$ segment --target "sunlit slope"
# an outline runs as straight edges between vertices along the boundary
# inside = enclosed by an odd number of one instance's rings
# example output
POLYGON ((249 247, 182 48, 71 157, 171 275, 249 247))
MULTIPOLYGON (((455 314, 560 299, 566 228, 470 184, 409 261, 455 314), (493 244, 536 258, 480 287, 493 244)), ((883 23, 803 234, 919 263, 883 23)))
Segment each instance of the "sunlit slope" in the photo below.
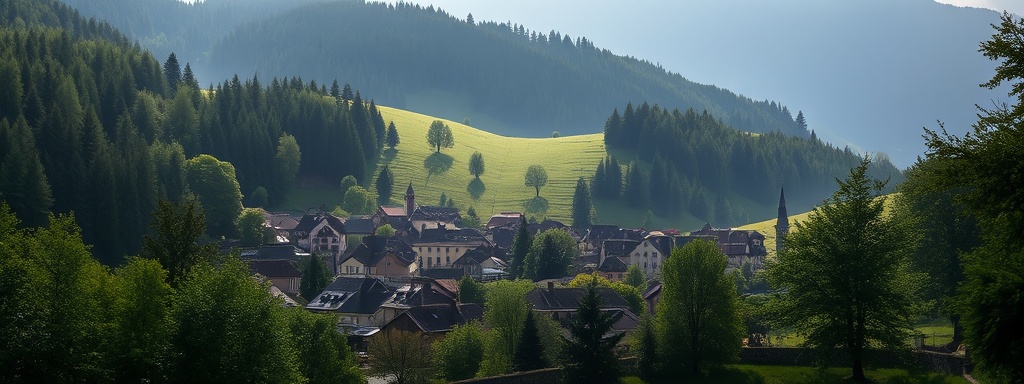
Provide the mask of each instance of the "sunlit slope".
POLYGON ((396 177, 392 203, 399 206, 408 185, 412 182, 418 205, 437 205, 442 193, 451 198, 464 214, 471 205, 483 220, 500 211, 524 211, 541 219, 545 217, 570 223, 572 197, 577 179, 582 176, 589 180, 595 172, 598 162, 606 155, 602 134, 595 134, 554 138, 517 138, 500 136, 451 121, 443 120, 452 129, 455 143, 454 147, 443 149, 438 156, 426 142, 426 132, 434 117, 398 109, 380 106, 385 122, 395 122, 401 141, 395 150, 385 150, 374 177, 386 163, 396 177), (548 173, 547 185, 540 189, 541 200, 534 200, 535 189, 524 184, 524 177, 527 167, 532 164, 542 165, 548 173), (476 183, 468 168, 468 162, 472 153, 478 151, 484 155, 485 172, 476 183))

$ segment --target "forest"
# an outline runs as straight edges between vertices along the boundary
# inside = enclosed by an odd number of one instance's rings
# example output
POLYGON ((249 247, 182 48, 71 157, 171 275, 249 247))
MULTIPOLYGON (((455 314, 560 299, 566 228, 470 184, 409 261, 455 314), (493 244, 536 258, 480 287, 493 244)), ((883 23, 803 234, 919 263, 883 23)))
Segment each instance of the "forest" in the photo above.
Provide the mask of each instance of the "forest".
POLYGON ((601 116, 624 101, 647 101, 674 108, 706 110, 740 130, 756 132, 779 131, 791 136, 807 137, 810 132, 796 123, 789 109, 773 101, 756 101, 714 86, 694 83, 651 62, 616 55, 584 37, 564 35, 556 31, 534 31, 513 23, 480 22, 460 19, 434 8, 402 3, 395 5, 355 2, 314 3, 256 22, 244 24, 229 33, 210 52, 209 71, 219 75, 239 71, 271 76, 299 74, 325 80, 341 76, 367 93, 372 93, 380 103, 459 121, 478 115, 492 120, 487 129, 508 136, 547 137, 554 130, 564 135, 596 132, 603 123, 601 116))
MULTIPOLYGON (((104 263, 118 264, 124 255, 137 253, 158 199, 176 200, 207 187, 195 184, 211 182, 188 171, 189 164, 203 153, 229 166, 235 192, 246 195, 248 205, 263 206, 281 201, 297 176, 335 181, 349 174, 366 183, 366 163, 374 164, 383 143, 385 125, 372 100, 365 104, 359 92, 344 96, 338 84, 305 83, 299 78, 273 79, 265 87, 256 76, 243 82, 237 76, 201 90, 187 62, 183 71, 173 54, 163 64, 105 23, 86 21, 63 3, 17 0, 3 3, 4 23, 0 33, 0 138, 0 193, 26 227, 45 226, 48 213, 74 213, 87 244, 93 244, 92 253, 104 263), (283 142, 294 141, 301 150, 301 166, 287 176, 278 151, 283 142)), ((234 216, 210 218, 212 236, 232 235, 234 216)))

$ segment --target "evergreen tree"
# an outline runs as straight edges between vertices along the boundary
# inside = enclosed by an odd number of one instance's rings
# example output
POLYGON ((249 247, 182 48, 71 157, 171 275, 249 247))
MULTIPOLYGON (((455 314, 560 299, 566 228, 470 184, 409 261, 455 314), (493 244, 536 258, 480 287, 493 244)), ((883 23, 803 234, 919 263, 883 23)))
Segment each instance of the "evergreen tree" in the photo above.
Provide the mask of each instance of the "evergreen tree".
POLYGON ((592 180, 592 185, 591 183, 593 197, 598 198, 603 198, 607 196, 606 189, 607 191, 607 180, 604 159, 601 159, 598 165, 592 180))
POLYGON ((651 201, 655 213, 661 216, 667 216, 671 211, 671 203, 669 202, 674 195, 670 195, 670 178, 665 163, 660 154, 655 154, 650 174, 648 191, 649 193, 649 201, 651 201))
POLYGON ((795 121, 797 128, 801 130, 801 132, 806 132, 808 129, 808 125, 805 118, 803 112, 801 111, 803 110, 799 111, 795 121))
POLYGON ((387 164, 385 164, 378 175, 376 182, 376 188, 378 195, 378 201, 379 205, 385 205, 389 203, 393 192, 394 177, 387 164))
POLYGON ((50 187, 43 169, 43 166, 37 153, 32 131, 23 117, 19 117, 11 127, 5 119, 0 119, 0 197, 7 202, 12 210, 19 218, 23 225, 30 227, 43 227, 48 223, 49 210, 53 203, 50 187))
POLYGON ((647 184, 644 176, 637 163, 633 162, 629 167, 624 194, 626 200, 629 205, 635 208, 644 207, 647 203, 648 194, 646 188, 647 184))
POLYGON ((570 383, 617 383, 619 379, 619 363, 614 354, 614 348, 625 334, 619 334, 605 338, 615 321, 610 315, 601 311, 601 299, 596 290, 596 282, 592 282, 587 288, 584 297, 580 300, 576 315, 569 323, 568 328, 571 338, 564 340, 563 354, 564 360, 563 378, 570 383))
POLYGON ((649 313, 644 313, 641 317, 639 328, 634 335, 634 339, 630 349, 636 350, 637 360, 637 366, 638 376, 648 382, 655 382, 659 368, 659 361, 657 339, 654 319, 649 313))
POLYGON ((302 279, 300 285, 300 293, 305 300, 310 301, 319 295, 331 282, 331 273, 324 260, 319 256, 315 255, 311 255, 306 263, 303 264, 302 273, 302 279))
POLYGON ((445 193, 446 192, 442 192, 441 197, 440 195, 438 206, 441 207, 445 207, 447 203, 448 199, 445 193))
POLYGON ((341 92, 337 79, 334 79, 330 90, 330 95, 336 99, 341 101, 341 92))
POLYGON ((187 63, 182 74, 181 83, 186 85, 190 87, 194 90, 199 90, 199 83, 192 70, 189 63, 187 63))
POLYGON ((177 91, 177 87, 182 78, 181 68, 175 54, 172 52, 168 57, 163 66, 164 72, 171 94, 177 91))
POLYGON ((547 365, 544 359, 545 350, 540 338, 539 331, 532 311, 527 311, 526 318, 513 361, 515 371, 529 371, 546 368, 547 365))
POLYGON ((511 277, 516 278, 524 277, 524 262, 530 251, 533 241, 528 229, 528 224, 524 215, 520 222, 512 245, 511 277))
POLYGON ((388 128, 385 141, 387 146, 393 150, 400 142, 400 138, 397 130, 395 125, 393 121, 391 121, 388 126, 388 128))
POLYGON ((341 95, 341 99, 344 101, 348 102, 353 100, 354 98, 353 92, 351 86, 348 83, 344 84, 343 89, 341 95))
POLYGON ((605 189, 606 193, 605 197, 615 199, 622 195, 623 181, 623 176, 621 168, 615 156, 609 156, 609 158, 606 162, 606 180, 607 185, 605 189))
POLYGON ((590 219, 593 206, 591 200, 591 193, 584 178, 580 177, 577 182, 574 193, 572 204, 572 226, 579 231, 583 231, 591 227, 591 223, 590 219))

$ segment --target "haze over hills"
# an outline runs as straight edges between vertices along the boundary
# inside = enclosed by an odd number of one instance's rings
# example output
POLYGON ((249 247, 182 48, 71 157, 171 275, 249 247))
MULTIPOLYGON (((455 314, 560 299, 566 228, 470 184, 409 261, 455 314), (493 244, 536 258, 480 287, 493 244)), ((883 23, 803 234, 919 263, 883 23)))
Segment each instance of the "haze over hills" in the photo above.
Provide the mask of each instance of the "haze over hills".
POLYGON ((574 36, 583 35, 616 53, 644 58, 695 81, 719 86, 756 99, 773 99, 806 114, 809 125, 823 139, 869 152, 884 151, 901 167, 910 165, 924 150, 922 127, 937 128, 940 119, 951 132, 963 134, 975 119, 975 104, 991 106, 991 99, 1005 99, 1005 90, 987 90, 977 86, 990 78, 995 65, 977 52, 979 42, 993 34, 989 24, 998 22, 998 13, 987 9, 961 8, 928 0, 789 0, 767 1, 731 0, 648 1, 638 5, 607 1, 581 3, 529 0, 513 2, 461 0, 425 1, 462 18, 471 12, 477 20, 511 20, 541 31, 555 29, 574 36))

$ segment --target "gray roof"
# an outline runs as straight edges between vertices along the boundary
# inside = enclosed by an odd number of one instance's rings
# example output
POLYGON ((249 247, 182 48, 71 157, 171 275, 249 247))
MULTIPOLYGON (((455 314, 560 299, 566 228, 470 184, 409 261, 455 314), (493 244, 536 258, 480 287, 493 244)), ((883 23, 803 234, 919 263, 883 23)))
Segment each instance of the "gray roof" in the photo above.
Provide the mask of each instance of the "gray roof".
POLYGON ((245 258, 250 259, 279 260, 296 260, 298 253, 303 252, 290 244, 266 244, 258 247, 256 253, 245 258))
POLYGON ((347 218, 344 222, 345 234, 369 235, 375 232, 372 219, 370 216, 354 216, 347 218))
POLYGON ((425 333, 447 332, 452 330, 454 326, 468 323, 469 321, 482 319, 483 315, 483 308, 474 303, 465 303, 457 306, 447 305, 436 305, 415 307, 411 308, 395 319, 405 316, 411 319, 413 323, 425 333))
POLYGON ((349 277, 343 276, 338 278, 327 287, 316 297, 306 305, 306 309, 317 311, 325 311, 343 313, 366 314, 373 314, 380 306, 386 300, 392 295, 391 290, 378 279, 366 277, 349 277))
POLYGON ((287 260, 269 260, 253 259, 251 260, 247 260, 248 265, 252 273, 257 274, 270 278, 302 277, 302 274, 293 263, 287 260))
MULTIPOLYGON (((535 288, 526 295, 527 301, 532 304, 534 310, 573 310, 577 309, 579 302, 586 293, 586 288, 553 288, 549 289, 541 288, 535 288)), ((610 288, 598 287, 596 291, 602 302, 601 308, 618 308, 629 309, 629 303, 620 295, 610 288)))
POLYGON ((600 272, 610 273, 615 272, 626 272, 628 267, 619 258, 615 257, 607 257, 597 270, 600 272))

